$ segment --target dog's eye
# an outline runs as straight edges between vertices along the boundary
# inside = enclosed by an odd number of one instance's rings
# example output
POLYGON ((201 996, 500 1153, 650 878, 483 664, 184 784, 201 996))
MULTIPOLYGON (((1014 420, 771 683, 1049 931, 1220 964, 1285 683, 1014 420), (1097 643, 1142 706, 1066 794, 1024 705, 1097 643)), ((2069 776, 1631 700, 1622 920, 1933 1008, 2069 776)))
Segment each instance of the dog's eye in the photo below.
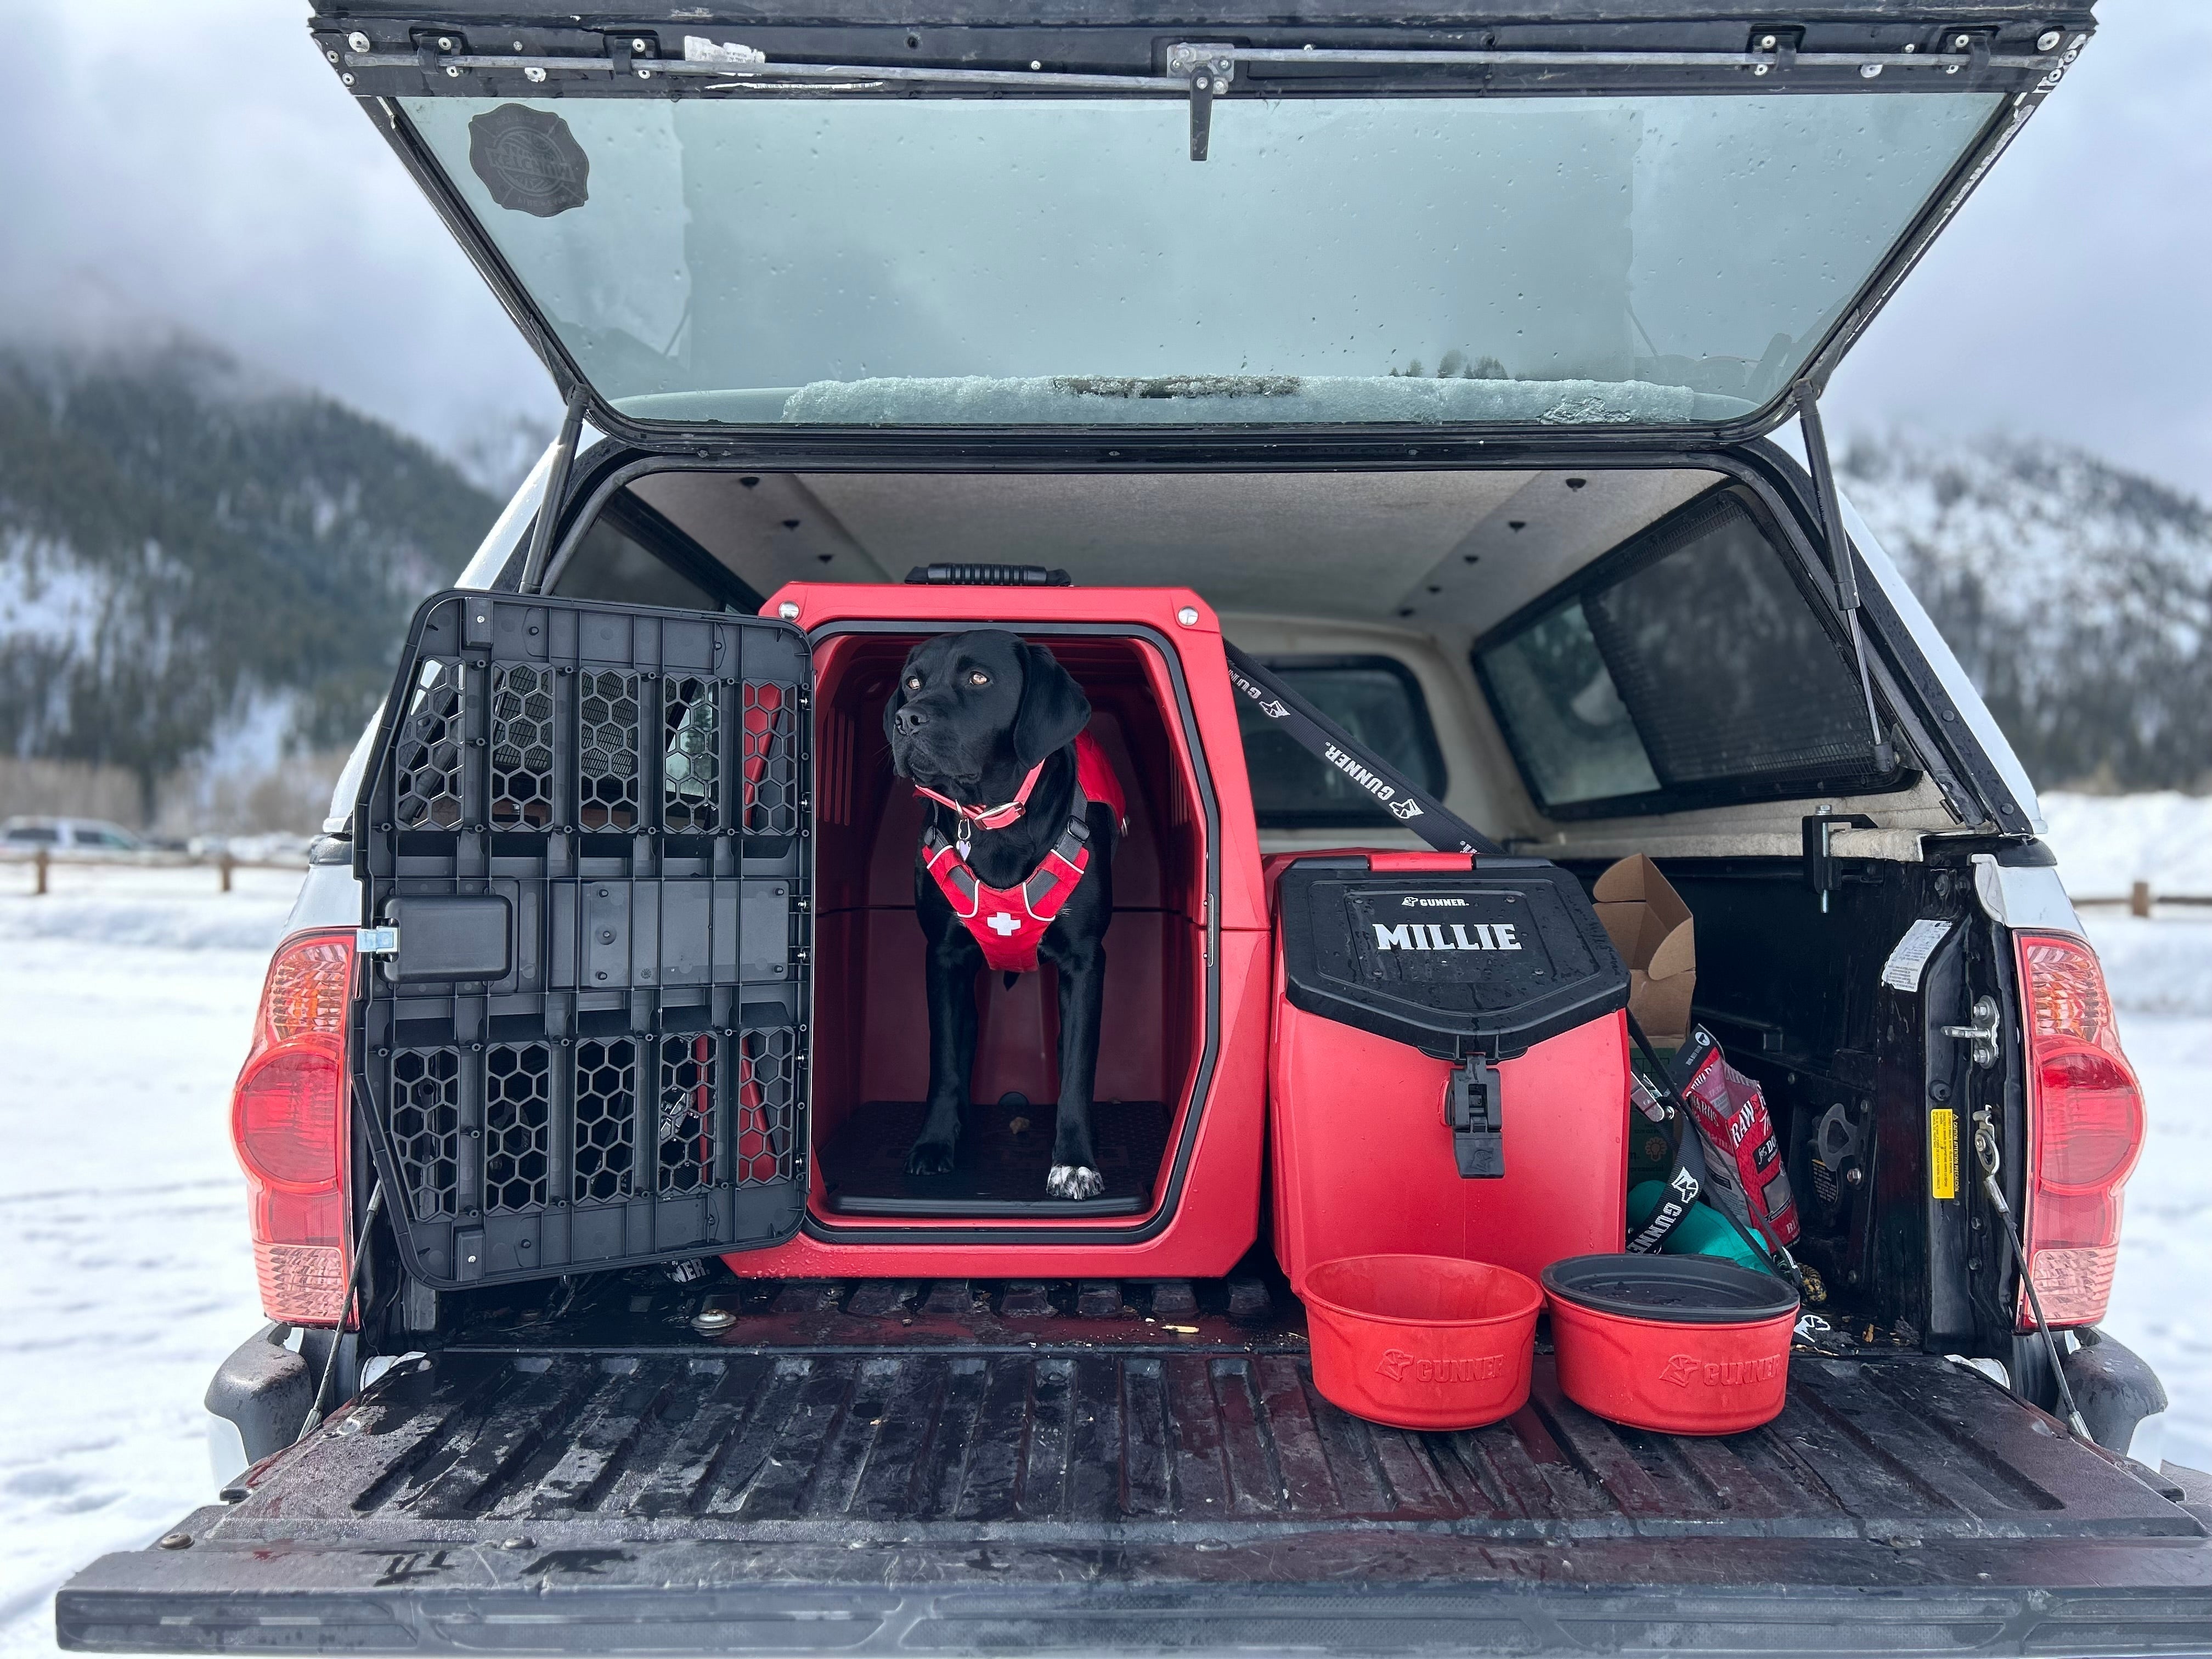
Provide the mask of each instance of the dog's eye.
POLYGON ((977 670, 970 672, 968 678, 971 685, 981 687, 990 684, 990 676, 982 671, 977 670))
POLYGON ((923 683, 919 674, 907 677, 905 683, 906 689, 910 691, 917 691, 921 690, 923 683))

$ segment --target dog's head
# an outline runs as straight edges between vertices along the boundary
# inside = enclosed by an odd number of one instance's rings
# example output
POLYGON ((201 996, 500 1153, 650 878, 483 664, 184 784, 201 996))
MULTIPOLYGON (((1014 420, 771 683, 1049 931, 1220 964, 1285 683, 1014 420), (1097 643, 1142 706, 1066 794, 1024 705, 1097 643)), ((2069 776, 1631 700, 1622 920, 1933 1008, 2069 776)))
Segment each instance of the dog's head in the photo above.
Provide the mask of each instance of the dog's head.
POLYGON ((884 722, 895 769, 901 777, 954 796, 973 792, 988 772, 1028 769, 1078 737, 1090 719, 1091 705, 1080 689, 1049 652, 1003 629, 981 629, 933 637, 909 653, 884 711, 884 722))

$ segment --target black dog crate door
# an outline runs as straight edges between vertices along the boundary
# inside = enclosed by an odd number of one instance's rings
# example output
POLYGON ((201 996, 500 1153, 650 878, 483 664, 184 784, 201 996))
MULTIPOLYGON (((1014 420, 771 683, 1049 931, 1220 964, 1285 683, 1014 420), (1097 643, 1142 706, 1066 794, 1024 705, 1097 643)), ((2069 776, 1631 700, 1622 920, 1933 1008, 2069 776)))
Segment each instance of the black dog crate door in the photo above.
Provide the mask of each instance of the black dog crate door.
POLYGON ((373 1152, 411 1272, 441 1286, 536 1277, 767 1245, 793 1235, 806 1194, 809 652, 803 633, 775 620, 480 592, 436 595, 419 611, 356 812, 356 859, 371 929, 354 1055, 373 1152))
POLYGON ((1506 1058, 1626 1005, 1629 975, 1583 889, 1570 872, 1541 860, 1477 858, 1468 871, 1428 872, 1374 871, 1363 857, 1300 859, 1279 877, 1278 904, 1288 1001, 1307 1012, 1410 1044, 1442 1058, 1506 1058))

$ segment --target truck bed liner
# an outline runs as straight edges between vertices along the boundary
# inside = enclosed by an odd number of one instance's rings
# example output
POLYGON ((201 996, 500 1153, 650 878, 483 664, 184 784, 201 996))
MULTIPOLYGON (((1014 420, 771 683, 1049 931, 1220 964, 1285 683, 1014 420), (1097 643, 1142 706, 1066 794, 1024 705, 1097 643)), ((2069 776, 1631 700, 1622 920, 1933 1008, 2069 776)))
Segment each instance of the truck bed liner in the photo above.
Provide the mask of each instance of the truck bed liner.
POLYGON ((66 1645, 106 1647, 898 1648, 1397 1650, 1467 1644, 1469 1618, 1490 1620, 1481 1641, 1529 1649, 1670 1646, 2014 1651, 2034 1645, 2197 1651, 2212 1642, 2212 1555, 2199 1510, 2083 1446, 1973 1373, 1917 1353, 1798 1354, 1784 1416, 1752 1434, 1698 1441, 1612 1427, 1565 1401, 1542 1354, 1531 1404, 1510 1421, 1468 1434, 1414 1434, 1361 1424, 1320 1400, 1295 1322, 1240 1323, 1218 1309, 1144 1318, 1142 1292, 1085 1287, 1099 1318, 1055 1310, 1042 1292, 866 1285, 748 1293, 759 1310, 712 1340, 643 1310, 624 1342, 594 1347, 483 1342, 400 1364, 307 1441, 257 1470, 242 1500, 191 1517, 190 1547, 106 1559, 64 1590, 58 1612, 66 1645))

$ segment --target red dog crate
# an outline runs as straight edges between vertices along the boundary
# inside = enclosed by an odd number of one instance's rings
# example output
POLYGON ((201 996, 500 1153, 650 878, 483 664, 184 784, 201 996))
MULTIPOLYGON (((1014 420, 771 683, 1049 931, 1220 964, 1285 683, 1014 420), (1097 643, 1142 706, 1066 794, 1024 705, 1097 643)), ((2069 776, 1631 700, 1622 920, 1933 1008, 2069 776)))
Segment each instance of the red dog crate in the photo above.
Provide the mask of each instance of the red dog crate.
MULTIPOLYGON (((1504 1065, 1504 1178, 1462 1179, 1439 1106, 1452 1066, 1399 1042, 1291 1006, 1268 907, 1285 859, 1263 871, 1219 625, 1209 605, 1189 590, 794 583, 763 607, 807 631, 815 662, 810 1200, 800 1234, 786 1243, 724 1258, 737 1273, 766 1277, 1188 1278, 1224 1273, 1259 1237, 1269 1090, 1273 1097, 1276 1249, 1295 1284, 1320 1259, 1408 1251, 1489 1260, 1533 1274, 1553 1258, 1620 1245, 1627 1066, 1620 1018, 1588 1018, 1504 1065), (1053 650, 1093 702, 1091 727, 1127 792, 1129 827, 1116 853, 1098 1109, 1149 1113, 1162 1133, 1157 1173, 1127 1214, 1060 1213, 1042 1194, 1021 1213, 854 1214, 842 1174, 854 1137, 926 1092, 927 1048, 921 933, 912 908, 921 805, 891 769, 881 715, 907 652, 932 634, 1000 626, 1053 650)), ((994 974, 983 981, 969 1123, 1013 1091, 1037 1103, 1032 1132, 1049 1137, 1056 1082, 1055 1000, 1048 968, 1004 988, 994 974)), ((1374 869, 1469 872, 1467 857, 1376 854, 1374 869)))
MULTIPOLYGON (((1266 894, 1231 692, 1215 613, 1194 592, 1179 589, 792 584, 763 607, 807 630, 815 659, 815 811, 811 1182, 803 1231, 787 1244, 726 1257, 734 1272, 756 1276, 1200 1277, 1224 1273, 1258 1237, 1268 1004, 1266 894), (1092 700, 1091 726, 1127 790, 1129 826, 1118 850, 1097 1096, 1102 1112, 1139 1102, 1164 1125, 1164 1149, 1141 1210, 1115 1217, 1056 1216, 1043 1199, 1025 1216, 891 1217, 842 1214, 822 1162, 855 1111, 872 1103, 918 1101, 925 1091, 927 1057, 921 934, 914 915, 914 863, 922 808, 891 769, 881 715, 906 653, 932 634, 1001 626, 1054 651, 1092 700)), ((986 975, 970 1118, 1012 1091, 1038 1103, 1034 1132, 1049 1138, 1056 1070, 1055 1003, 1049 968, 1006 988, 986 975)))

